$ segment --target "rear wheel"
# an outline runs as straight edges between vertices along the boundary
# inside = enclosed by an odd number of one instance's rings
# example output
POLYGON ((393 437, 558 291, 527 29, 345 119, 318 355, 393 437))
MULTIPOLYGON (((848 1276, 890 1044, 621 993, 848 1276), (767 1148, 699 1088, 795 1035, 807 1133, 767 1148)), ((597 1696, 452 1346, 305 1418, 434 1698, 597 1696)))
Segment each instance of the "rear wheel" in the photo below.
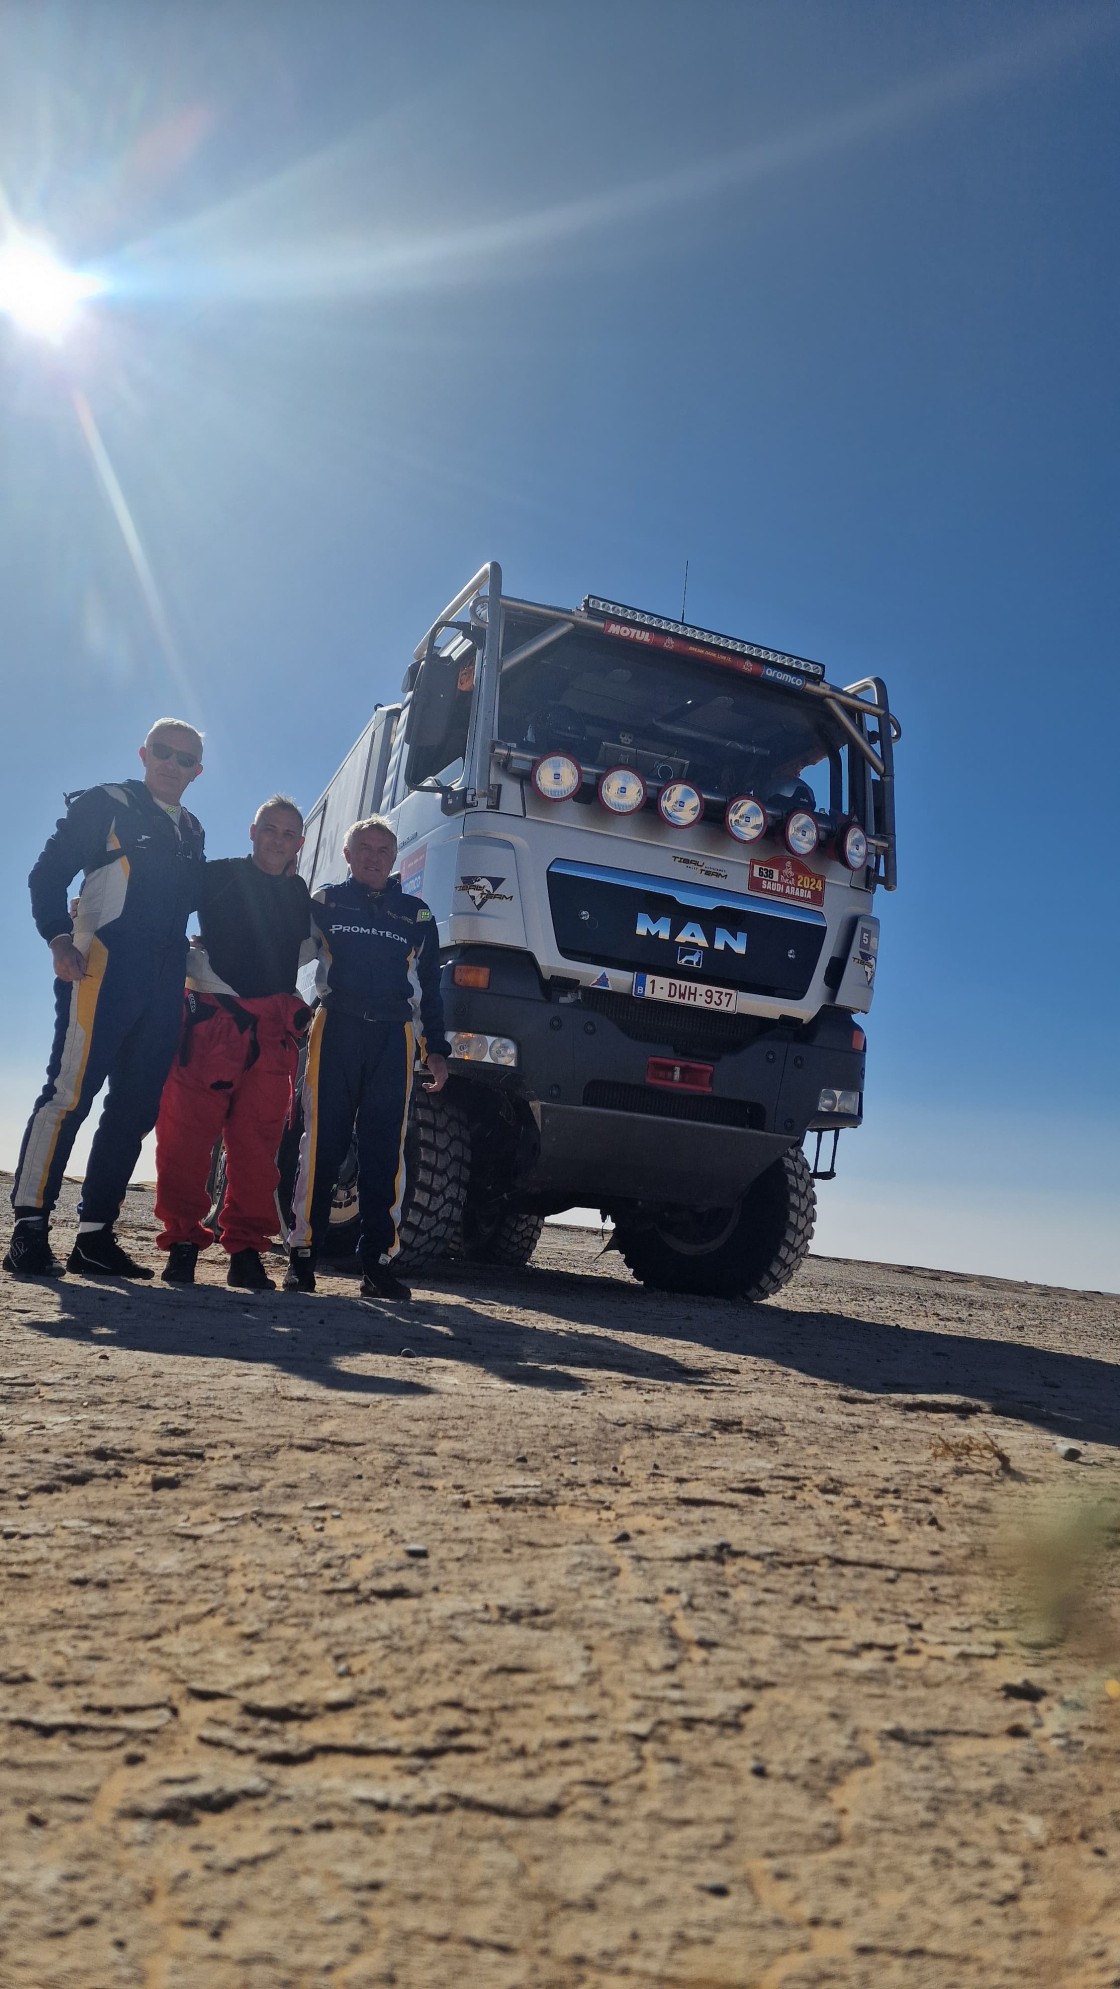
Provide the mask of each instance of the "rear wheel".
POLYGON ((649 1287, 679 1293, 759 1300, 773 1295, 787 1283, 807 1255, 815 1223, 815 1194, 811 1172, 802 1150, 794 1146, 768 1168, 734 1207, 711 1211, 673 1210, 645 1223, 620 1213, 616 1221, 616 1245, 634 1276, 649 1287))

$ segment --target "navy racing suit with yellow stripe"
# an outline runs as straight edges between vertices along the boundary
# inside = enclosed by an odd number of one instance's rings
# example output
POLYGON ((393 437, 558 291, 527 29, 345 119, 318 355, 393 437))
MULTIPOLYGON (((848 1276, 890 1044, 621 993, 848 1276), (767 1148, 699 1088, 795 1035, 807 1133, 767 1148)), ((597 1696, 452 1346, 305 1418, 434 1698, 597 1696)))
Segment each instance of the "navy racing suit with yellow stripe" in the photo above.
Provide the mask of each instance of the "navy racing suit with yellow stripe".
POLYGON ((448 1053, 439 983, 438 937, 430 908, 418 897, 404 893, 396 875, 378 892, 352 877, 312 894, 312 913, 322 939, 316 986, 321 1003, 312 1023, 301 1098, 302 1136, 289 1242, 292 1249, 316 1252, 326 1233, 335 1185, 357 1128, 361 1256, 366 1264, 388 1261, 397 1253, 405 1182, 404 1146, 415 1057, 448 1053))
POLYGON ((46 1079, 24 1136, 11 1197, 17 1217, 51 1215, 77 1132, 106 1078, 108 1095, 91 1147, 78 1214, 83 1221, 109 1225, 115 1220, 144 1138, 155 1124, 162 1088, 177 1047, 187 952, 186 923, 196 903, 205 840, 199 822, 184 806, 174 818, 137 779, 74 794, 29 877, 34 922, 47 942, 68 934, 87 961, 84 979, 55 982, 56 1025, 46 1079), (72 918, 68 900, 70 883, 80 870, 85 876, 72 918))

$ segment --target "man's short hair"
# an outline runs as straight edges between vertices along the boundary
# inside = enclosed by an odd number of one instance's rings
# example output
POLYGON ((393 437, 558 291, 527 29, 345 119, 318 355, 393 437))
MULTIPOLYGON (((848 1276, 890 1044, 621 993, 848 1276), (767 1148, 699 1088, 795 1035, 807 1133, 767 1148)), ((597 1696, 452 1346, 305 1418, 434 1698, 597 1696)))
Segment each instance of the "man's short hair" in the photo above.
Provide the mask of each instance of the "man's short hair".
POLYGON ((176 717, 166 716, 157 719, 149 729, 144 741, 146 749, 160 733, 172 729, 187 733, 195 740, 200 760, 204 749, 204 736, 192 723, 176 717))
POLYGON ((268 813, 283 811, 291 813, 299 819, 302 829, 305 825, 303 814, 297 803, 290 797, 281 793, 276 793, 260 804, 253 818, 253 827, 257 826, 263 817, 268 813))
POLYGON ((389 837, 396 848, 397 844, 396 833, 390 821, 382 815, 374 814, 352 823, 344 839, 344 849, 350 845, 357 834, 375 830, 389 837))

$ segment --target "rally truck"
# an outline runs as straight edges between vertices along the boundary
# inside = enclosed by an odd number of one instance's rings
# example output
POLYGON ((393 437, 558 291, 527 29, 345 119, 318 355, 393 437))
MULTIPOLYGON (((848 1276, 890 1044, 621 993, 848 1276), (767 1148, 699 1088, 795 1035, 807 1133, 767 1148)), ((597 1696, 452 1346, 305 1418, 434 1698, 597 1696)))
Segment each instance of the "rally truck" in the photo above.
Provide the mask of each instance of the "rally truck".
MULTIPOLYGON (((438 1097, 414 1087, 401 1264, 414 1267, 446 1253, 506 1264, 528 1261, 547 1216, 573 1207, 599 1209, 633 1275, 660 1290, 759 1300, 782 1288, 806 1255, 815 1221, 815 1180, 834 1177, 838 1133, 862 1123, 866 1036, 880 941, 874 890, 896 886, 893 748, 901 733, 878 676, 839 688, 813 660, 591 595, 571 611, 509 596, 492 561, 450 600, 413 652, 397 702, 378 707, 309 816, 300 869, 312 889, 345 876, 343 846, 350 823, 377 811, 395 826, 402 888, 423 896, 438 923, 451 1077, 438 1097)), ((332 1240, 352 1249, 357 1228, 353 1157, 336 1189, 332 1240)))

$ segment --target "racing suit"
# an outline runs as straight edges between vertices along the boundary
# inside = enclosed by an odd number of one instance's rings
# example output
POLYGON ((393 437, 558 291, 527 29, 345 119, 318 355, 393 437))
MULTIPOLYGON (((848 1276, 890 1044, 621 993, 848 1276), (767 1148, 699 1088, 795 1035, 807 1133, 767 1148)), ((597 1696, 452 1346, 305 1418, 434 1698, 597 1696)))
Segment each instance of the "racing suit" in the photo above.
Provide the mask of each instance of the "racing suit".
POLYGON ((317 979, 321 1004, 311 1025, 306 1072, 301 1091, 302 1137, 289 1244, 292 1250, 310 1249, 313 1258, 326 1233, 334 1188, 357 1127, 360 1252, 366 1265, 388 1262, 397 1254, 405 1181, 404 1147, 415 1055, 448 1054, 439 983, 438 935, 430 908, 419 898, 405 893, 396 874, 377 892, 352 877, 312 895, 313 914, 322 939, 317 979))
POLYGON ((204 831, 185 806, 173 817, 138 779, 91 788, 67 797, 67 808, 29 877, 34 922, 47 942, 73 930, 73 944, 86 956, 87 972, 79 982, 55 981, 56 1024, 46 1079, 24 1135, 11 1196, 16 1218, 51 1215, 76 1135, 106 1077, 109 1091, 92 1144, 78 1210, 82 1222, 109 1226, 115 1221, 144 1138, 153 1126, 178 1035, 187 944, 185 933, 203 869, 204 831), (80 869, 85 876, 72 920, 68 903, 69 885, 80 869))
POLYGON ((312 1012, 293 991, 302 951, 311 946, 311 900, 303 878, 268 875, 248 857, 208 863, 199 900, 200 946, 191 949, 179 1050, 164 1089, 156 1127, 156 1213, 163 1225, 156 1242, 163 1251, 183 1242, 204 1249, 213 1239, 202 1220, 210 1207, 209 1176, 213 1145, 221 1137, 226 1153, 226 1182, 220 1220, 220 1243, 231 1256, 244 1250, 262 1251, 279 1232, 277 1149, 291 1110, 299 1047, 312 1012))

